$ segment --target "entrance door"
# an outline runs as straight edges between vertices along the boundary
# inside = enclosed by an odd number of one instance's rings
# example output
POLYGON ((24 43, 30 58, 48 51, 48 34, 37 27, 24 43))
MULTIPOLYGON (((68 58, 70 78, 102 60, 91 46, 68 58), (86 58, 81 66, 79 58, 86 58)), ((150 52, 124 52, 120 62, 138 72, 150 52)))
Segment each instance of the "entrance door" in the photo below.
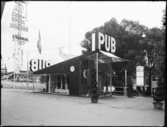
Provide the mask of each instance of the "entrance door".
POLYGON ((75 73, 76 74, 70 74, 69 77, 69 94, 72 95, 79 96, 79 75, 75 73))

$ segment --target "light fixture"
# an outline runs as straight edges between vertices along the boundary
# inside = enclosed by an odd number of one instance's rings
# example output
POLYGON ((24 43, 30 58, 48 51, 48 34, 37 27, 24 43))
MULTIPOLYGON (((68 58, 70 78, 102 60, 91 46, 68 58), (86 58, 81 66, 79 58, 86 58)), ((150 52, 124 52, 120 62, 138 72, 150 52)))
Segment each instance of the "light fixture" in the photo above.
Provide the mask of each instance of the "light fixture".
POLYGON ((145 33, 143 31, 143 33, 142 37, 146 37, 145 33))

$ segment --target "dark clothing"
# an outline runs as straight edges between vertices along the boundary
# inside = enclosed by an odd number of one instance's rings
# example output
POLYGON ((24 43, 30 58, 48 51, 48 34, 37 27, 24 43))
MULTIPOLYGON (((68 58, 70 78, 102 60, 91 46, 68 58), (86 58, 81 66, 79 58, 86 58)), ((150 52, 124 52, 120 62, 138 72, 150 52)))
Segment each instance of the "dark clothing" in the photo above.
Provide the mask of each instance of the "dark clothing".
POLYGON ((127 92, 128 97, 133 97, 133 86, 132 81, 129 77, 128 82, 128 94, 127 92))

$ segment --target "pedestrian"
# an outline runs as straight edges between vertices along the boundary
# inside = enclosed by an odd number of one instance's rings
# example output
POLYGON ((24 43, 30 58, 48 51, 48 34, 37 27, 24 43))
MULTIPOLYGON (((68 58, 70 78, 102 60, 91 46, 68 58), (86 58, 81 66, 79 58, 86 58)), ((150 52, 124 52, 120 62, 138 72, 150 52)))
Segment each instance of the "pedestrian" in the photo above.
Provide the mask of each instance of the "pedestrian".
POLYGON ((133 97, 133 85, 132 81, 133 81, 131 74, 128 78, 128 91, 127 96, 129 97, 133 97))

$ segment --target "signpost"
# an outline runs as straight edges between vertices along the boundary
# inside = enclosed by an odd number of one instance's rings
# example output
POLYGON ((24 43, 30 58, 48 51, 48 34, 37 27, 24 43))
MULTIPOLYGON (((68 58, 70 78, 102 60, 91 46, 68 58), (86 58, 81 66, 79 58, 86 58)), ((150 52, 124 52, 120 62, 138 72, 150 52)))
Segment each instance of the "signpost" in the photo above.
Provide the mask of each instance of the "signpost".
POLYGON ((136 69, 136 85, 142 87, 144 86, 144 67, 142 66, 137 66, 136 69))
POLYGON ((21 47, 21 45, 23 45, 29 40, 26 38, 21 36, 22 32, 22 31, 27 32, 28 32, 28 28, 29 27, 25 26, 27 19, 27 1, 15 1, 15 5, 12 11, 12 23, 10 23, 10 28, 12 28, 16 30, 17 32, 12 36, 14 43, 14 76, 13 80, 15 81, 15 74, 20 73, 21 66, 23 65, 23 51, 21 47))

